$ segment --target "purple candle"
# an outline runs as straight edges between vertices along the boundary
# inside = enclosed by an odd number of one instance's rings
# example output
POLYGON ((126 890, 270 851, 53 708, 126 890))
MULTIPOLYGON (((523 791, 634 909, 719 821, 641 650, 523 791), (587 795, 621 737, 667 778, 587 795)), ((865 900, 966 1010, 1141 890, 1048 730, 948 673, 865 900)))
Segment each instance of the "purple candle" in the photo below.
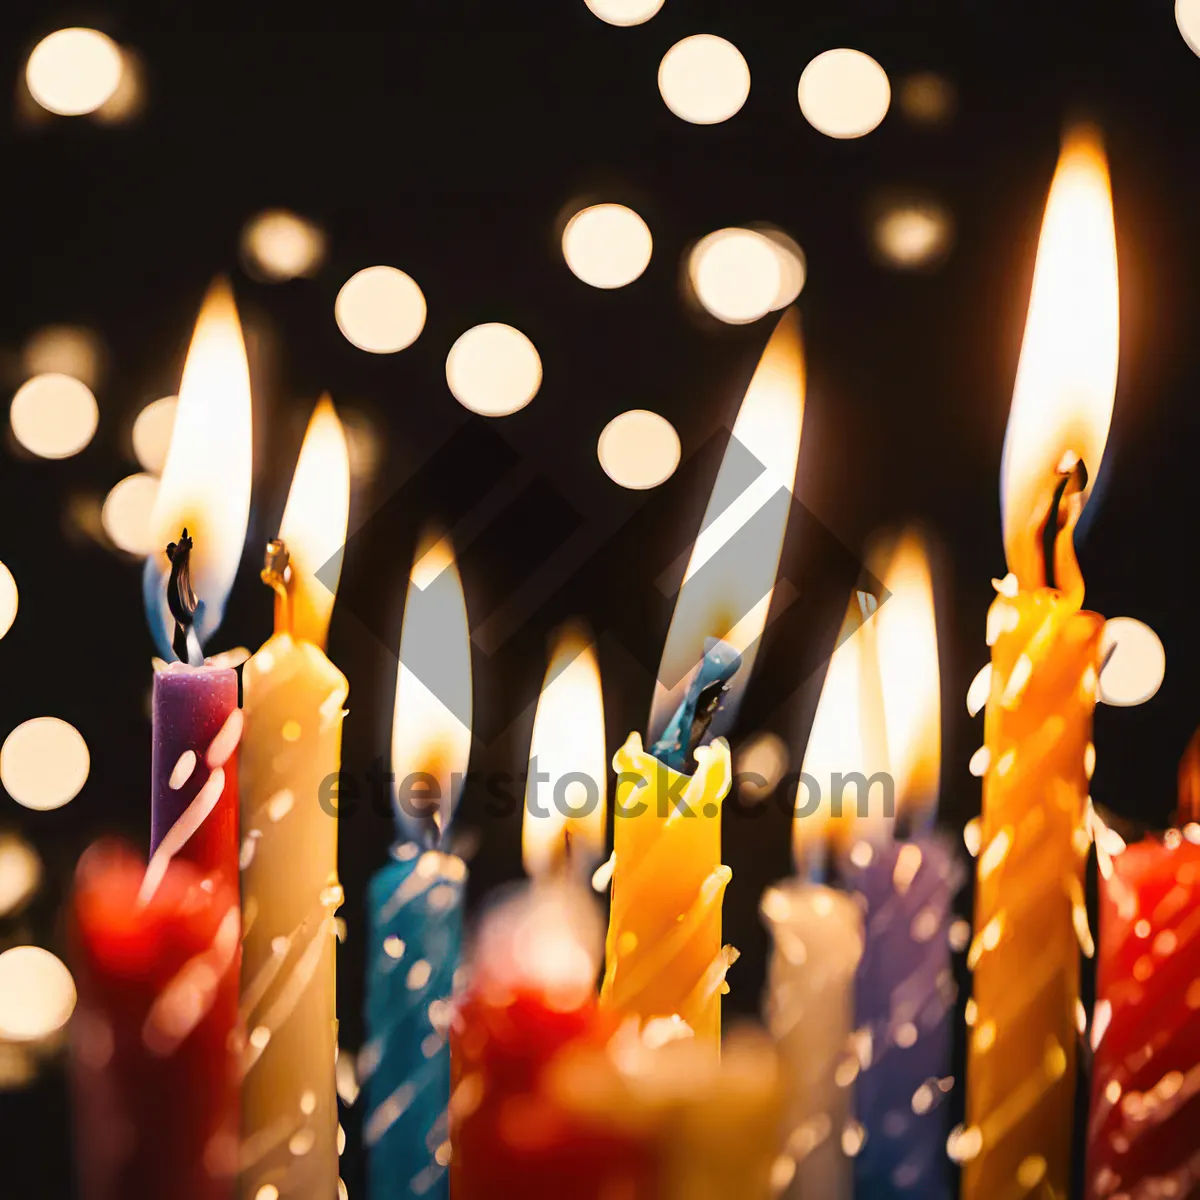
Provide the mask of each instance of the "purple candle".
POLYGON ((168 859, 177 855, 198 865, 206 874, 219 869, 231 881, 238 879, 238 798, 236 749, 242 726, 236 672, 230 668, 188 665, 177 661, 154 675, 153 714, 151 853, 168 859))

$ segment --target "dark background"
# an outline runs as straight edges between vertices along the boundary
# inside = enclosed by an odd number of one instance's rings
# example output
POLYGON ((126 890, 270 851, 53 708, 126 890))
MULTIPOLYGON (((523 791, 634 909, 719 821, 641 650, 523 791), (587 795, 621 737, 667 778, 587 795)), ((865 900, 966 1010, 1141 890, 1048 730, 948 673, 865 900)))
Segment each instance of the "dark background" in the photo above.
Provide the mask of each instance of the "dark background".
MULTIPOLYGON (((1191 597, 1200 357, 1191 331, 1200 317, 1200 63, 1178 34, 1169 0, 1100 7, 1091 0, 759 3, 670 1, 648 25, 622 30, 598 22, 579 0, 563 0, 552 18, 527 5, 399 3, 388 32, 163 32, 116 8, 9 6, 0 70, 14 99, 0 119, 0 344, 13 388, 21 344, 43 324, 87 324, 106 344, 99 433, 79 457, 52 463, 0 449, 0 554, 22 589, 17 624, 0 643, 0 736, 31 716, 57 714, 82 731, 93 757, 86 789, 63 810, 34 814, 0 796, 0 827, 20 830, 43 855, 48 879, 32 907, 0 929, 0 947, 31 940, 65 954, 61 909, 75 857, 101 831, 148 839, 150 641, 140 607, 139 565, 72 531, 71 498, 102 495, 133 469, 128 426, 145 402, 175 390, 198 302, 215 273, 232 275, 252 350, 257 474, 249 548, 215 649, 259 644, 270 630, 270 600, 257 580, 260 544, 274 533, 304 424, 321 389, 377 433, 378 469, 354 495, 354 525, 364 523, 467 419, 445 387, 444 358, 454 338, 477 321, 506 320, 530 335, 544 360, 544 386, 527 410, 487 425, 590 526, 609 528, 648 500, 611 485, 595 461, 596 436, 618 411, 643 406, 667 415, 682 436, 685 466, 662 493, 669 546, 627 544, 562 592, 600 631, 610 749, 646 719, 652 679, 621 629, 661 645, 670 609, 649 583, 692 535, 713 474, 686 493, 687 462, 735 413, 772 321, 734 329, 698 319, 679 296, 680 257, 695 238, 724 225, 770 220, 804 247, 810 277, 800 298, 811 375, 797 494, 814 519, 792 525, 783 570, 801 596, 804 622, 769 632, 740 732, 770 724, 787 737, 797 765, 817 689, 810 673, 831 645, 855 551, 876 527, 918 518, 944 545, 939 583, 945 737, 941 816, 955 830, 980 807, 967 762, 983 733, 962 704, 967 683, 985 660, 984 615, 1003 564, 997 503, 999 462, 1041 214, 1065 117, 1086 112, 1108 135, 1121 266, 1122 356, 1106 476, 1081 553, 1091 607, 1148 621, 1167 646, 1167 681, 1149 705, 1097 713, 1095 799, 1126 816, 1162 823, 1173 805, 1175 762, 1196 722, 1194 687, 1200 653, 1191 597), (146 72, 147 107, 135 123, 107 129, 87 119, 22 120, 17 94, 27 52, 49 30, 90 23, 138 52, 146 72), (909 73, 934 69, 954 82, 958 108, 947 126, 921 129, 894 108, 877 132, 854 142, 828 140, 802 120, 794 89, 814 54, 841 44, 874 54, 897 87, 909 73), (728 36, 749 60, 753 87, 743 111, 722 126, 689 126, 668 113, 656 89, 657 62, 673 42, 696 31, 728 36), (567 271, 558 244, 560 212, 582 197, 626 201, 646 218, 656 242, 649 270, 628 289, 595 291, 567 271), (417 279, 430 305, 423 336, 398 356, 365 355, 343 339, 332 318, 336 290, 356 269, 393 263, 417 279), (958 241, 942 268, 922 275, 884 270, 870 254, 867 215, 882 191, 908 185, 930 191, 954 212, 958 241), (328 233, 330 254, 317 278, 272 286, 252 282, 238 266, 238 232, 257 210, 279 204, 314 218, 328 233), (785 707, 756 702, 797 692, 785 707)), ((448 504, 464 461, 409 490, 413 503, 351 542, 329 652, 351 679, 344 765, 361 776, 386 747, 402 593, 417 523, 448 504)), ((726 817, 727 937, 745 952, 731 977, 730 1014, 757 1011, 767 945, 755 911, 763 886, 790 871, 788 821, 773 805, 758 819, 726 817)), ((30 1089, 0 1095, 0 1193, 58 1197, 69 1190, 68 1117, 62 1071, 52 1064, 30 1089)), ((534 620, 504 672, 477 666, 478 765, 521 763, 546 630, 534 620)), ((339 953, 339 1004, 345 1048, 359 1047, 364 891, 392 836, 389 822, 362 810, 340 830, 348 940, 339 953)), ((503 558, 546 536, 534 507, 464 565, 468 606, 477 624, 505 593, 503 558)), ((469 792, 459 828, 478 831, 472 898, 519 874, 519 820, 491 820, 469 792)), ((355 1112, 343 1172, 352 1196, 363 1195, 355 1112)))

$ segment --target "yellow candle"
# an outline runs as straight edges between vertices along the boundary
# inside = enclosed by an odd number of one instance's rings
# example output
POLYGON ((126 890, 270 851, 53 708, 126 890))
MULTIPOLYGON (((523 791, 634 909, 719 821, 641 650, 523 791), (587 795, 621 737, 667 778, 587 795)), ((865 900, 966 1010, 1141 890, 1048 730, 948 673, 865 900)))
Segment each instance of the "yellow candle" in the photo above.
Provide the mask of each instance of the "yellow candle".
POLYGON ((345 539, 349 491, 348 461, 343 430, 327 398, 313 414, 294 477, 278 543, 272 544, 263 578, 277 588, 276 631, 243 668, 245 727, 241 756, 243 946, 242 1011, 248 1038, 243 1060, 241 1197, 254 1200, 267 1188, 278 1197, 335 1196, 338 1188, 337 1109, 334 1075, 337 1035, 335 999, 335 912, 343 897, 337 874, 336 793, 329 783, 338 771, 347 681, 323 652, 335 591, 314 576, 337 551, 345 539))
MULTIPOLYGON (((614 826, 613 894, 601 1004, 642 1018, 681 1016, 703 1044, 719 1046, 721 994, 726 990, 725 975, 737 953, 721 942, 721 902, 731 872, 721 864, 720 810, 731 779, 728 746, 720 739, 696 752, 697 771, 691 779, 657 762, 634 733, 613 759, 618 776, 614 826)), ((794 486, 803 417, 804 371, 798 317, 788 311, 773 332, 739 410, 704 519, 687 562, 660 665, 650 723, 651 739, 660 737, 703 657, 706 638, 719 638, 743 654, 742 663, 709 732, 717 735, 730 727, 770 610, 794 486)))
POLYGON ((690 779, 668 768, 643 750, 639 735, 634 732, 613 759, 618 776, 614 826, 616 864, 601 1003, 646 1020, 679 1016, 691 1027, 697 1038, 716 1044, 720 1037, 720 997, 726 989, 725 975, 737 952, 722 946, 721 904, 732 871, 720 863, 720 807, 732 779, 729 749, 723 739, 695 751, 699 769, 690 779))
POLYGON ((974 973, 967 1081, 967 1129, 951 1136, 950 1153, 966 1161, 962 1194, 972 1200, 1011 1196, 1065 1197, 1069 1191, 1075 1081, 1080 947, 1091 953, 1082 881, 1088 846, 1084 817, 1095 752, 1090 739, 1103 618, 1081 610, 1083 585, 1073 550, 1073 533, 1084 500, 1078 463, 1095 473, 1103 453, 1115 391, 1118 333, 1116 253, 1107 166, 1097 137, 1086 130, 1067 138, 1048 200, 1005 448, 1002 486, 1008 575, 987 617, 993 667, 987 705, 981 849, 978 857, 975 930, 968 961, 974 973))

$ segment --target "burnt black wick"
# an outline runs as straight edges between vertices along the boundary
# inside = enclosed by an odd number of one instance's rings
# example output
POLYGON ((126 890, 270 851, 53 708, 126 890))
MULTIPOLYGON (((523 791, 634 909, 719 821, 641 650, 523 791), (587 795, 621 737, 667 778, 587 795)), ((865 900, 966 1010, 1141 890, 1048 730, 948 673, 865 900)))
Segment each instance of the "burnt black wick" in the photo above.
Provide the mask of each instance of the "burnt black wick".
POLYGON ((166 552, 171 568, 167 586, 167 598, 169 610, 176 623, 171 647, 177 658, 184 663, 190 663, 189 633, 192 629, 200 602, 192 587, 190 576, 190 557, 194 543, 185 526, 178 541, 169 543, 166 552))
POLYGON ((1066 501, 1085 490, 1088 480, 1087 468, 1080 458, 1069 469, 1061 470, 1053 495, 1042 535, 1043 567, 1046 587, 1056 588, 1056 549, 1058 538, 1072 523, 1066 501))

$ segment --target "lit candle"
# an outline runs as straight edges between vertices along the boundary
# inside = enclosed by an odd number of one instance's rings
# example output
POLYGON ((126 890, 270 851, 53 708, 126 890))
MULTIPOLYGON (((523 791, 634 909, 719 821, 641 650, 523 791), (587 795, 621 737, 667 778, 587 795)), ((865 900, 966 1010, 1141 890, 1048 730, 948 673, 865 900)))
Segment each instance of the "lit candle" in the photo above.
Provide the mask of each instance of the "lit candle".
POLYGON ((447 1032, 454 978, 461 954, 465 863, 445 849, 444 841, 470 753, 471 681, 469 630, 462 585, 447 538, 419 551, 411 574, 403 620, 393 722, 392 763, 396 781, 396 810, 401 838, 391 851, 391 861, 371 878, 368 895, 367 1040, 359 1060, 367 1098, 363 1134, 369 1157, 368 1178, 373 1199, 447 1196, 449 1149, 446 1111, 450 1092, 450 1061, 447 1032))
POLYGON ((148 557, 144 575, 144 595, 149 623, 168 666, 154 676, 150 886, 175 854, 210 870, 220 869, 234 882, 238 871, 237 746, 241 723, 235 670, 205 663, 202 646, 219 623, 240 559, 248 520, 251 480, 251 401, 245 346, 229 286, 217 282, 204 301, 184 367, 172 437, 151 520, 154 545, 172 546, 167 559, 148 557))
POLYGON ((230 1045, 237 1015, 239 924, 236 878, 207 875, 183 859, 168 864, 152 896, 140 896, 146 866, 141 856, 116 844, 97 843, 79 861, 72 904, 72 964, 79 995, 71 1032, 77 1170, 82 1200, 231 1200, 238 1155, 237 1061, 230 1045))
POLYGON ((1095 1051, 1088 1144, 1087 1193, 1089 1200, 1112 1200, 1117 1196, 1191 1196, 1200 1188, 1200 1165, 1196 1157, 1196 1086, 1200 1076, 1200 733, 1192 741, 1180 766, 1180 801, 1176 827, 1130 844, 1097 820, 1096 845, 1100 868, 1100 908, 1096 1012, 1092 1034, 1095 1051))
POLYGON ((338 1182, 337 1109, 334 1073, 337 1038, 335 994, 335 913, 342 896, 337 874, 337 819, 328 812, 329 781, 339 771, 342 722, 348 681, 323 653, 337 585, 349 505, 349 465, 344 431, 327 397, 315 409, 299 458, 277 540, 269 545, 263 579, 276 589, 275 632, 243 668, 245 729, 241 753, 243 959, 242 964, 242 1017, 249 1036, 243 1056, 241 1197, 253 1200, 264 1194, 280 1197, 335 1196, 338 1182), (315 574, 332 561, 332 574, 315 574))
POLYGON ((603 1057, 618 1024, 615 1014, 597 1009, 595 987, 601 924, 593 899, 574 881, 559 879, 528 886, 484 916, 474 942, 470 986, 457 1008, 453 1026, 455 1086, 449 1112, 454 1150, 451 1193, 456 1200, 594 1200, 653 1200, 654 1149, 646 1127, 615 1119, 612 1107, 596 1112, 590 1104, 579 1103, 572 1088, 563 1096, 554 1084, 565 1059, 588 1049, 603 1057))
POLYGON ((787 1152, 796 1166, 785 1194, 789 1197, 849 1200, 853 1191, 852 1154, 861 1146, 861 1130, 850 1123, 850 1088, 858 1068, 852 1041, 855 975, 863 949, 862 910, 852 898, 819 881, 825 869, 834 812, 827 784, 833 775, 865 762, 859 714, 865 706, 863 684, 877 683, 869 641, 874 632, 868 623, 842 639, 830 660, 801 769, 821 786, 818 809, 804 816, 806 785, 799 785, 792 836, 799 877, 766 889, 760 909, 775 942, 767 980, 766 1013, 768 1028, 779 1046, 788 1091, 787 1152))
MULTIPOLYGON (((920 539, 910 533, 867 560, 875 577, 881 580, 888 596, 870 621, 876 642, 887 768, 893 781, 895 818, 873 815, 852 825, 851 845, 840 861, 840 882, 863 907, 865 949, 857 971, 855 1025, 861 1065, 855 1085, 855 1112, 864 1140, 853 1165, 858 1190, 878 1199, 912 1197, 934 1200, 948 1196, 945 1108, 955 1003, 949 932, 953 897, 962 881, 960 864, 950 841, 934 831, 940 761, 940 707, 937 635, 929 564, 920 539)), ((865 721, 870 706, 860 706, 860 720, 865 721)), ((841 763, 843 773, 855 764, 841 763)))
POLYGON ((964 1161, 964 1197, 985 1200, 1007 1194, 1068 1195, 1074 1106, 1080 946, 1091 952, 1082 880, 1089 844, 1084 817, 1095 752, 1090 738, 1103 619, 1082 610, 1083 583, 1073 549, 1074 528, 1083 506, 1086 475, 1099 469, 1112 412, 1118 353, 1117 266, 1109 176, 1099 138, 1081 129, 1067 137, 1047 203, 1004 452, 1002 487, 1005 546, 1009 569, 987 616, 993 666, 986 714, 981 852, 977 864, 976 920, 968 964, 973 970, 973 1022, 968 1055, 967 1128, 952 1139, 951 1152, 964 1161))
POLYGON ((795 479, 803 411, 804 375, 798 316, 786 312, 767 345, 736 420, 707 511, 686 567, 663 654, 650 720, 651 751, 647 753, 635 732, 613 759, 618 778, 614 825, 614 874, 601 1004, 644 1020, 680 1016, 699 1039, 715 1048, 720 1044, 720 997, 727 989, 724 976, 737 953, 722 945, 720 906, 731 872, 721 862, 720 810, 731 780, 728 745, 721 739, 702 744, 730 727, 752 666, 771 603, 795 479), (685 776, 694 756, 697 771, 685 776))
POLYGON ((233 1194, 238 1155, 237 999, 241 933, 238 905, 236 752, 241 730, 235 671, 204 663, 202 644, 217 626, 239 562, 248 516, 251 460, 250 395, 244 346, 231 293, 218 283, 204 302, 185 365, 173 436, 151 524, 161 545, 172 539, 167 559, 148 558, 143 582, 147 613, 163 655, 179 659, 155 675, 151 857, 148 864, 120 847, 95 846, 80 862, 73 905, 74 962, 81 997, 72 1038, 79 1173, 86 1200, 227 1200, 233 1194))

